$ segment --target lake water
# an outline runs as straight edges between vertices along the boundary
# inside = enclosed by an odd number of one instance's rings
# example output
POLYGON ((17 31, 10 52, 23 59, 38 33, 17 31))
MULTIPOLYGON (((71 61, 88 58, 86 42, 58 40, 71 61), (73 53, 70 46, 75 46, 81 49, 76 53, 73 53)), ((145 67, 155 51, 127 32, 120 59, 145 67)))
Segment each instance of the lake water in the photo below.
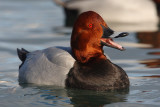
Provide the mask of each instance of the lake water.
POLYGON ((54 106, 59 107, 103 107, 101 106, 108 107, 160 107, 160 33, 132 33, 127 37, 115 40, 124 46, 127 50, 122 52, 117 50, 105 47, 104 50, 110 57, 112 61, 122 67, 126 71, 129 76, 131 85, 129 91, 113 92, 99 92, 84 90, 80 90, 66 89, 62 87, 49 86, 25 85, 19 85, 17 80, 18 72, 18 67, 21 62, 18 58, 16 52, 16 48, 24 48, 30 51, 35 50, 42 49, 53 46, 69 46, 70 36, 71 32, 71 28, 67 28, 63 27, 64 21, 63 23, 64 18, 63 11, 60 7, 55 5, 51 0, 0 0, 0 107, 33 107, 37 106, 44 107, 54 106))

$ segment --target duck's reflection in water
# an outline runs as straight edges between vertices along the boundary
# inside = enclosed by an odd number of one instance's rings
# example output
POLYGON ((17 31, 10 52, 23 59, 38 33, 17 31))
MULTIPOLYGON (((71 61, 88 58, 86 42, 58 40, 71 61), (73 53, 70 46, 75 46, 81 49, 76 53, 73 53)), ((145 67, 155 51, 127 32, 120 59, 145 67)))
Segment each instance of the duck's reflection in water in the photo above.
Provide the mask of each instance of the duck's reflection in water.
POLYGON ((126 95, 127 95, 129 90, 114 91, 110 92, 112 91, 108 92, 100 92, 85 90, 74 90, 70 89, 67 91, 68 97, 72 98, 70 99, 74 106, 75 107, 103 107, 104 105, 118 102, 125 102, 126 100, 126 95))
POLYGON ((29 93, 24 96, 28 95, 33 96, 38 94, 41 97, 45 100, 43 103, 43 104, 46 103, 47 105, 49 100, 49 105, 60 105, 67 106, 71 105, 75 107, 102 107, 107 104, 110 104, 118 102, 125 102, 127 98, 126 98, 129 91, 129 90, 111 91, 105 92, 107 91, 101 92, 100 90, 100 92, 88 90, 70 89, 62 88, 64 87, 48 86, 38 86, 31 84, 20 84, 21 87, 25 88, 29 88, 36 89, 37 91, 37 93, 33 94, 34 93, 30 94, 29 93), (52 104, 51 102, 52 100, 52 104))
POLYGON ((145 67, 152 68, 160 68, 160 59, 148 59, 140 61, 142 63, 140 64, 145 64, 147 66, 145 67))
POLYGON ((139 43, 149 44, 152 45, 152 48, 160 48, 160 32, 140 32, 138 33, 137 34, 137 38, 139 43))
MULTIPOLYGON (((156 50, 153 52, 149 52, 146 54, 151 55, 157 55, 155 56, 160 55, 159 49, 160 47, 160 32, 156 31, 158 32, 141 32, 137 33, 137 38, 139 43, 149 44, 153 47, 150 48, 156 50)), ((141 64, 145 64, 147 66, 145 67, 152 68, 160 68, 160 58, 153 58, 155 59, 151 58, 153 59, 146 59, 141 61, 141 64)))

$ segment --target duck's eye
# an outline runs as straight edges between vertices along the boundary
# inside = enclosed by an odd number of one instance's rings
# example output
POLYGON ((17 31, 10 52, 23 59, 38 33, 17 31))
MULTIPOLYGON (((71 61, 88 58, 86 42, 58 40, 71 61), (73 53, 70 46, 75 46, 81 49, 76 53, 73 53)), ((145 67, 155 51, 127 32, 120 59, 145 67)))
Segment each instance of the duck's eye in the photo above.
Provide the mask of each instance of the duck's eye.
POLYGON ((88 27, 91 28, 92 28, 92 24, 89 24, 88 27))

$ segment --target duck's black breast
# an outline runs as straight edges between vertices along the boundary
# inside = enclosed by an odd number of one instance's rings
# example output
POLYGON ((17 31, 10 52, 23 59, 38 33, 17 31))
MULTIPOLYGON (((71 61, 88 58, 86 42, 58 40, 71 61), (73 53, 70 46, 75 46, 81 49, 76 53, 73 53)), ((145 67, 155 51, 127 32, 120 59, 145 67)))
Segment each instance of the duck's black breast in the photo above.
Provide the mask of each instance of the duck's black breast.
POLYGON ((94 61, 90 63, 84 64, 80 63, 76 61, 74 64, 73 68, 71 68, 68 74, 66 81, 66 87, 75 88, 91 90, 96 90, 100 91, 113 90, 124 89, 128 89, 129 87, 129 80, 127 75, 123 69, 109 61, 110 60, 101 60, 99 61, 94 61))

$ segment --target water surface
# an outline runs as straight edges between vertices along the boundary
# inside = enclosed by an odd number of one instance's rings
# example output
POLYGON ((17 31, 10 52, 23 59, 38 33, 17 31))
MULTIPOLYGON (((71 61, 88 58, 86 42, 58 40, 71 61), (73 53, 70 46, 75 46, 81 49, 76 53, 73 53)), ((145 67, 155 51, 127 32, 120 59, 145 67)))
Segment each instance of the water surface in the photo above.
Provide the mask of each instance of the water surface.
POLYGON ((131 84, 130 90, 126 91, 112 92, 99 92, 84 90, 80 90, 66 89, 62 87, 50 86, 25 85, 19 85, 17 80, 18 72, 18 67, 20 63, 21 63, 16 54, 16 48, 24 48, 30 51, 47 48, 53 46, 69 46, 70 36, 71 32, 71 28, 67 28, 63 27, 64 22, 63 21, 64 19, 63 10, 52 2, 51 0, 0 0, 0 67, 0 107, 9 107, 13 106, 20 107, 48 106, 65 107, 73 107, 71 106, 80 107, 96 107, 100 106, 113 107, 129 107, 133 106, 140 107, 159 107, 160 103, 160 38, 160 33, 147 33, 143 32, 139 33, 132 33, 127 37, 114 40, 123 45, 127 49, 124 52, 109 48, 104 48, 105 53, 107 53, 113 62, 119 65, 126 71, 129 76, 131 84))

